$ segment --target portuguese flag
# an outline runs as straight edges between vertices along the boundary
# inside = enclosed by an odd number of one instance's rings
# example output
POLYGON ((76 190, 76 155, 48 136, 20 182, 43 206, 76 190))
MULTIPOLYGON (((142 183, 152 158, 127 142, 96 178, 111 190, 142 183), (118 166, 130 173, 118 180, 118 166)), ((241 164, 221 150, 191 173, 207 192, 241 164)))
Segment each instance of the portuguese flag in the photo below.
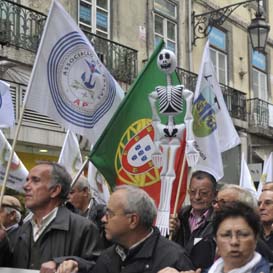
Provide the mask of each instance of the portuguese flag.
MULTIPOLYGON (((164 46, 164 42, 162 40, 155 50, 147 63, 133 84, 117 110, 108 125, 95 145, 89 157, 98 170, 100 171, 112 188, 116 185, 126 184, 138 186, 142 188, 152 196, 158 205, 160 196, 160 169, 154 168, 151 158, 151 154, 153 143, 154 132, 151 123, 152 112, 148 98, 149 93, 155 90, 155 86, 167 86, 166 75, 157 68, 157 57, 159 53, 164 46)), ((173 189, 171 211, 172 212, 183 158, 184 156, 185 142, 183 139, 181 147, 177 152, 175 165, 176 171, 176 180, 173 185, 173 189)), ((177 207, 180 208, 185 197, 187 176, 187 166, 183 175, 183 182, 181 190, 181 197, 177 207)), ((180 84, 176 73, 172 74, 172 85, 180 84)), ((183 122, 184 117, 184 113, 176 117, 176 123, 179 124, 183 122)), ((167 122, 166 117, 161 116, 161 121, 167 122)))

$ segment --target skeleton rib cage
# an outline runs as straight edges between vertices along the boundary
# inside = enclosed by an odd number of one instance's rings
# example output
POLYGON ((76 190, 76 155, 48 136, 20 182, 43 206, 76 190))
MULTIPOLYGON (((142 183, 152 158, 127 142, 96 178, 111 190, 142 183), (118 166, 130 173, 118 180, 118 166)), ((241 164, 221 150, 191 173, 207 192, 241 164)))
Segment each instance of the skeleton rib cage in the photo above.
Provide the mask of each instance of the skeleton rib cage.
POLYGON ((184 86, 180 85, 176 85, 178 86, 167 86, 167 88, 163 86, 160 86, 156 87, 156 91, 158 95, 159 101, 159 110, 161 114, 178 114, 182 112, 183 110, 183 100, 182 98, 184 86))

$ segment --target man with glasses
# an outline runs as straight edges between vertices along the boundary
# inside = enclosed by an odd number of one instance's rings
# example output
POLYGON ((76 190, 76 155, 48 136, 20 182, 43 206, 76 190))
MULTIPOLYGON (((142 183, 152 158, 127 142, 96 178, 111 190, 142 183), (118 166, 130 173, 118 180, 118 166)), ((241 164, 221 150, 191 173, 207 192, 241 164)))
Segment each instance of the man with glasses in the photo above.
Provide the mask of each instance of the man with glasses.
MULTIPOLYGON (((155 273, 165 267, 168 266, 184 271, 194 269, 183 248, 162 236, 157 228, 153 226, 157 211, 154 202, 145 191, 139 188, 131 186, 119 186, 112 194, 108 203, 106 213, 102 220, 104 224, 106 237, 108 240, 112 240, 114 244, 103 252, 97 261, 95 266, 91 272, 97 273, 144 272, 155 273)), ((81 261, 78 262, 69 260, 60 265, 57 272, 60 273, 76 272, 78 265, 81 261)), ((82 273, 86 271, 79 271, 82 273)))
POLYGON ((25 205, 33 214, 32 218, 24 223, 17 231, 14 251, 12 253, 1 251, 6 247, 1 240, 0 245, 0 260, 4 261, 6 266, 29 269, 40 269, 41 273, 46 273, 56 272, 56 268, 58 263, 66 259, 64 256, 78 256, 88 260, 92 260, 100 254, 99 243, 98 244, 99 232, 95 225, 90 221, 70 211, 63 205, 70 191, 71 177, 64 167, 56 163, 48 162, 41 162, 30 170, 28 177, 23 187, 25 192, 25 205), (6 255, 5 259, 1 259, 2 255, 6 255))
POLYGON ((212 237, 212 232, 211 219, 213 211, 212 203, 216 195, 216 179, 210 174, 203 171, 197 171, 192 174, 188 191, 190 201, 190 205, 183 208, 179 213, 177 218, 171 218, 170 223, 170 230, 174 233, 173 240, 175 241, 185 248, 196 268, 200 267, 204 268, 208 267, 209 260, 202 258, 202 252, 210 251, 215 248, 215 244, 211 245, 203 242, 212 237), (204 249, 202 246, 204 243, 204 249))

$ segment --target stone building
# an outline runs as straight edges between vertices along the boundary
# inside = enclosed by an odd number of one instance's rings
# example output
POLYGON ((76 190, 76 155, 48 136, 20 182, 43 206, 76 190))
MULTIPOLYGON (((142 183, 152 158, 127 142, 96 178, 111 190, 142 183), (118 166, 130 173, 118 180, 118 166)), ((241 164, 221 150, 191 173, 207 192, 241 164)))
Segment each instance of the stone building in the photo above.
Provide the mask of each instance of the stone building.
MULTIPOLYGON (((239 180, 240 170, 240 155, 243 150, 248 162, 259 169, 264 159, 273 149, 273 100, 272 96, 273 80, 273 27, 271 28, 264 53, 253 52, 247 29, 257 9, 257 1, 219 0, 215 1, 205 0, 59 0, 65 8, 85 32, 102 60, 115 78, 120 82, 123 88, 127 90, 148 59, 159 40, 163 37, 167 47, 175 52, 178 58, 178 72, 182 82, 189 90, 194 90, 205 42, 210 39, 210 49, 216 71, 228 109, 241 138, 242 145, 224 153, 225 176, 223 180, 231 183, 239 180), (213 24, 209 16, 216 10, 231 6, 232 10, 220 24, 213 24), (205 36, 200 32, 207 27, 205 36), (234 10, 235 3, 239 3, 234 10)), ((18 121, 20 111, 46 18, 50 5, 50 0, 0 0, 0 78, 10 83, 16 117, 18 121)), ((17 152, 27 167, 31 167, 38 158, 57 159, 65 136, 65 130, 49 118, 26 109, 16 148, 17 152), (48 150, 42 154, 40 150, 48 150)), ((263 8, 266 20, 272 27, 273 14, 269 7, 270 0, 259 1, 263 8)), ((87 154, 90 146, 87 140, 79 136, 82 153, 87 154)), ((16 128, 4 130, 5 135, 12 141, 16 128)))

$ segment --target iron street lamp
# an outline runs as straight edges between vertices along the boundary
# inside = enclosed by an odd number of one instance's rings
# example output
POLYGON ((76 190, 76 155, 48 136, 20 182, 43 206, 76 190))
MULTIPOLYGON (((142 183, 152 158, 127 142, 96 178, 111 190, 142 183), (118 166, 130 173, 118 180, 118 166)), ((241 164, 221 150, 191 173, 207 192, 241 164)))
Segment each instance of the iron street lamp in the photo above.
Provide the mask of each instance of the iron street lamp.
POLYGON ((263 52, 265 48, 270 27, 266 22, 263 13, 262 9, 260 6, 260 0, 249 0, 230 5, 224 7, 219 9, 204 13, 195 15, 194 11, 192 15, 193 33, 193 39, 192 44, 196 46, 196 40, 204 38, 208 36, 213 27, 217 27, 222 25, 226 20, 233 12, 235 10, 240 6, 248 3, 256 1, 258 6, 257 11, 255 15, 256 17, 251 20, 251 24, 248 28, 248 31, 250 38, 253 50, 257 50, 258 51, 263 52))
POLYGON ((265 21, 265 19, 263 15, 263 12, 258 1, 258 8, 256 13, 256 17, 251 20, 251 23, 249 27, 248 26, 248 31, 250 38, 253 50, 259 51, 260 52, 264 52, 266 45, 267 40, 270 27, 265 21))

